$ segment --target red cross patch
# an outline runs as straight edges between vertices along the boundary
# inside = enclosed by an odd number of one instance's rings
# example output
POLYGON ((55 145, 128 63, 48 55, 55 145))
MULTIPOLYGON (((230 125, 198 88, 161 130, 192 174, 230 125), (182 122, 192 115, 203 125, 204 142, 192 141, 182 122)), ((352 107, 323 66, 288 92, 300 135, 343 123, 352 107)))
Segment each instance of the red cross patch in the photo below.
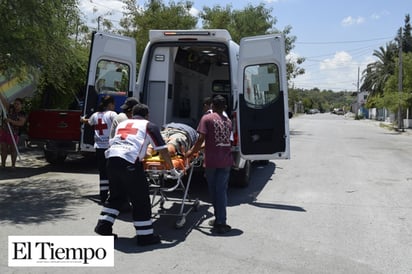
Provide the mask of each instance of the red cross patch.
POLYGON ((133 128, 133 123, 128 123, 125 128, 119 128, 117 133, 120 134, 121 134, 121 139, 126 139, 129 134, 133 134, 135 135, 138 131, 138 129, 137 128, 133 128))
POLYGON ((95 124, 95 130, 98 130, 98 134, 101 135, 103 135, 103 130, 108 128, 107 124, 105 124, 103 123, 101 118, 98 118, 98 122, 96 126, 95 124))

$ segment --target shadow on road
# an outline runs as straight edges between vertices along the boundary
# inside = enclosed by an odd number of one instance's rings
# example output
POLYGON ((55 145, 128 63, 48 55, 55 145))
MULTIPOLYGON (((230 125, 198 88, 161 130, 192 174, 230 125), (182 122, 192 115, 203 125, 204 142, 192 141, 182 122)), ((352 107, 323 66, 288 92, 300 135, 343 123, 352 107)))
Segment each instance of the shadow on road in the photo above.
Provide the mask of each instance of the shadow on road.
MULTIPOLYGON (((236 228, 225 234, 216 234, 208 224, 208 220, 213 216, 208 210, 210 205, 201 205, 197 211, 192 211, 186 217, 186 222, 184 226, 180 228, 176 228, 176 222, 179 220, 180 216, 164 215, 155 217, 153 225, 156 233, 160 235, 162 239, 162 244, 144 247, 138 246, 136 244, 136 238, 119 237, 115 242, 115 249, 125 253, 138 253, 150 251, 152 250, 172 248, 185 241, 188 235, 194 230, 196 230, 208 236, 217 237, 233 237, 241 235, 244 232, 236 228)), ((179 213, 180 205, 179 203, 174 203, 168 208, 167 212, 172 214, 175 213, 179 213)), ((130 217, 126 219, 119 216, 123 221, 133 222, 130 217)))
POLYGON ((280 210, 295 211, 301 212, 305 212, 307 211, 303 208, 298 206, 287 205, 279 204, 263 203, 257 202, 252 202, 251 205, 258 207, 272 209, 280 210))
POLYGON ((242 204, 249 204, 254 202, 259 194, 267 183, 272 183, 272 175, 275 173, 276 167, 275 163, 269 162, 265 165, 257 165, 253 168, 251 173, 249 186, 242 188, 231 187, 228 192, 229 202, 229 206, 234 206, 242 204))
POLYGON ((79 191, 78 186, 72 184, 72 182, 62 179, 51 179, 49 180, 29 178, 16 183, 15 181, 0 183, 0 197, 2 197, 0 201, 0 220, 20 224, 40 223, 65 219, 75 218, 72 212, 71 207, 75 206, 84 202, 79 191))
POLYGON ((74 218, 71 208, 87 201, 80 193, 81 185, 77 184, 73 184, 73 179, 53 176, 43 176, 37 179, 35 175, 46 174, 49 172, 86 173, 96 173, 94 166, 94 162, 81 157, 70 157, 63 165, 55 166, 49 165, 44 159, 42 152, 36 149, 24 151, 21 156, 16 169, 6 168, 0 170, 0 221, 11 222, 17 224, 23 224, 38 223, 74 218))
MULTIPOLYGON (((125 253, 137 253, 149 251, 155 249, 164 249, 173 247, 185 241, 187 236, 195 229, 197 229, 207 217, 205 217, 211 214, 208 211, 209 205, 203 205, 199 206, 198 210, 190 212, 186 217, 186 221, 183 227, 179 228, 176 228, 176 223, 180 218, 178 215, 180 207, 180 203, 172 203, 171 205, 167 205, 167 213, 177 215, 163 215, 154 217, 154 229, 157 234, 161 235, 162 243, 163 244, 145 247, 136 246, 136 238, 131 238, 119 237, 115 242, 115 249, 125 253)), ((126 218, 120 216, 118 217, 124 221, 133 222, 129 213, 126 218)), ((157 212, 156 207, 153 212, 157 212)))
POLYGON ((229 188, 229 206, 234 206, 242 204, 249 204, 253 206, 264 208, 274 209, 279 210, 287 210, 292 211, 307 212, 302 207, 291 205, 280 204, 264 203, 256 201, 258 196, 265 186, 268 184, 276 183, 276 176, 272 177, 272 176, 276 171, 276 163, 270 162, 266 165, 259 165, 254 168, 251 175, 251 180, 250 185, 246 188, 229 188))
MULTIPOLYGON (((76 211, 72 209, 92 200, 98 203, 96 197, 82 195, 81 190, 82 186, 78 184, 73 184, 72 179, 68 179, 63 176, 59 177, 55 176, 36 178, 36 175, 52 172, 67 173, 97 173, 93 159, 81 157, 70 157, 63 165, 57 166, 49 165, 44 159, 42 153, 38 151, 26 151, 16 170, 0 170, 0 209, 0 221, 11 222, 17 224, 28 224, 64 220, 76 219, 76 211)), ((178 199, 177 202, 170 202, 165 204, 168 213, 173 215, 161 215, 154 218, 155 231, 162 236, 163 244, 158 246, 144 248, 136 246, 136 239, 120 238, 115 242, 115 248, 121 252, 132 253, 147 251, 154 248, 169 248, 184 242, 187 237, 194 229, 208 236, 223 236, 214 233, 207 222, 213 217, 208 194, 207 183, 204 178, 202 170, 193 174, 189 191, 189 197, 201 201, 200 206, 186 216, 185 225, 181 228, 176 228, 176 222, 180 219, 179 211, 183 194, 179 192, 170 193, 170 198, 178 199)), ((290 205, 270 204, 257 202, 257 197, 267 183, 274 183, 272 176, 276 170, 276 165, 270 161, 267 165, 255 165, 252 171, 250 185, 244 188, 230 187, 228 191, 229 201, 229 207, 245 204, 261 207, 285 210, 304 211, 304 209, 290 205)), ((231 232, 223 235, 225 237, 238 236, 244 232, 234 228, 231 232)), ((126 213, 119 216, 120 221, 132 222, 130 215, 126 213)), ((153 212, 159 210, 154 207, 153 212)))
POLYGON ((96 163, 93 157, 84 157, 80 155, 69 155, 67 159, 64 163, 56 165, 52 165, 46 162, 42 151, 38 149, 31 149, 24 151, 21 155, 21 159, 18 161, 15 169, 11 169, 10 167, 4 168, 0 170, 0 180, 17 179, 26 178, 49 172, 88 173, 97 173, 96 163))
MULTIPOLYGON (((125 253, 137 253, 160 249, 171 248, 185 241, 187 237, 194 229, 205 235, 215 237, 232 237, 241 235, 244 231, 235 228, 229 233, 220 235, 213 232, 211 227, 208 222, 213 216, 208 194, 207 184, 203 177, 202 172, 199 172, 192 177, 189 193, 192 199, 198 199, 203 202, 200 206, 197 211, 193 211, 186 216, 186 223, 182 228, 176 229, 176 223, 179 219, 179 216, 162 215, 158 216, 154 219, 154 226, 156 233, 162 236, 162 244, 146 247, 142 247, 136 246, 136 238, 124 238, 120 237, 115 243, 115 249, 125 253)), ((272 161, 265 165, 255 165, 252 172, 250 185, 244 188, 230 187, 228 191, 229 208, 243 204, 249 204, 256 207, 303 212, 306 211, 302 208, 297 206, 281 204, 276 204, 257 202, 257 197, 267 183, 275 183, 272 177, 276 169, 276 166, 272 161)), ((166 212, 170 214, 175 214, 179 213, 181 201, 171 203, 166 202, 166 212)), ((169 196, 172 200, 182 198, 181 193, 177 192, 173 192, 169 196)), ((129 216, 125 219, 119 216, 123 221, 132 221, 129 216)), ((158 208, 156 207, 152 209, 155 214, 158 208)))

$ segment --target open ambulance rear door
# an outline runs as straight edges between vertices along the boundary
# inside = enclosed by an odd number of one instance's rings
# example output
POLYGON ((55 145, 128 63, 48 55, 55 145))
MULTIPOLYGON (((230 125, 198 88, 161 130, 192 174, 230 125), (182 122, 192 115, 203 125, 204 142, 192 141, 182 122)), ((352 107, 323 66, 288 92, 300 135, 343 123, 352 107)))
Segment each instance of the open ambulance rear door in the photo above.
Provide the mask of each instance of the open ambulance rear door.
POLYGON ((238 113, 237 126, 239 137, 241 157, 248 160, 257 160, 288 159, 290 156, 290 148, 288 104, 288 100, 284 37, 280 34, 275 35, 268 35, 243 38, 240 43, 239 56, 238 78, 240 83, 238 93, 238 113))
MULTIPOLYGON (((86 90, 84 106, 82 115, 88 117, 95 112, 101 98, 106 95, 110 95, 114 97, 116 102, 116 112, 121 112, 120 107, 128 96, 132 96, 136 83, 136 42, 133 38, 102 32, 94 32, 93 34, 89 59, 89 63, 86 90)), ((94 131, 89 125, 82 125, 81 134, 80 151, 94 151, 94 131)))

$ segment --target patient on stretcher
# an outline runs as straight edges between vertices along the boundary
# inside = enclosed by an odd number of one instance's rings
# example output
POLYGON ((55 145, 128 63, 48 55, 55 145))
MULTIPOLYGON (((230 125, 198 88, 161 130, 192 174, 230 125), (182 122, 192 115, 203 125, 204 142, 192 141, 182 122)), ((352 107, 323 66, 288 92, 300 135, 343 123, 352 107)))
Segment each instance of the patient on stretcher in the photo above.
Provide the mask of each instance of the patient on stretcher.
MULTIPOLYGON (((170 123, 162 126, 161 134, 168 148, 169 153, 176 168, 180 169, 184 169, 184 161, 183 157, 186 151, 192 147, 198 138, 198 134, 196 130, 189 126, 185 124, 181 123, 170 123)), ((147 152, 146 162, 161 162, 160 157, 156 153, 150 145, 147 152)))

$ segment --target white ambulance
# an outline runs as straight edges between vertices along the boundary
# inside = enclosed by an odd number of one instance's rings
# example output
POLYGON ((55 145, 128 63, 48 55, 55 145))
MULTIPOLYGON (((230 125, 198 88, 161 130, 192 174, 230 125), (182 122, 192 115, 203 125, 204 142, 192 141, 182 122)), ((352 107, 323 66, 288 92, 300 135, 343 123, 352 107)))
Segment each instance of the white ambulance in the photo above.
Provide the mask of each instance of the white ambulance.
MULTIPOLYGON (((135 67, 135 41, 131 38, 97 32, 94 36, 89 67, 88 84, 84 115, 92 114, 97 98, 103 94, 115 94, 120 101, 125 100, 121 96, 134 96, 150 107, 150 120, 160 126, 172 122, 182 122, 195 128, 204 112, 203 105, 204 98, 220 94, 227 98, 228 106, 226 111, 234 126, 232 149, 235 161, 231 181, 243 187, 249 184, 251 172, 251 162, 257 160, 288 159, 290 155, 289 116, 284 37, 280 34, 249 37, 243 38, 239 45, 234 42, 226 29, 205 29, 203 30, 150 30, 149 41, 142 56, 136 86, 133 86, 135 67), (102 61, 107 69, 107 62, 112 62, 128 76, 123 82, 123 90, 112 87, 97 88, 98 82, 102 82, 98 75, 99 65, 102 61)), ((82 141, 82 148, 86 149, 89 145, 82 141)))

